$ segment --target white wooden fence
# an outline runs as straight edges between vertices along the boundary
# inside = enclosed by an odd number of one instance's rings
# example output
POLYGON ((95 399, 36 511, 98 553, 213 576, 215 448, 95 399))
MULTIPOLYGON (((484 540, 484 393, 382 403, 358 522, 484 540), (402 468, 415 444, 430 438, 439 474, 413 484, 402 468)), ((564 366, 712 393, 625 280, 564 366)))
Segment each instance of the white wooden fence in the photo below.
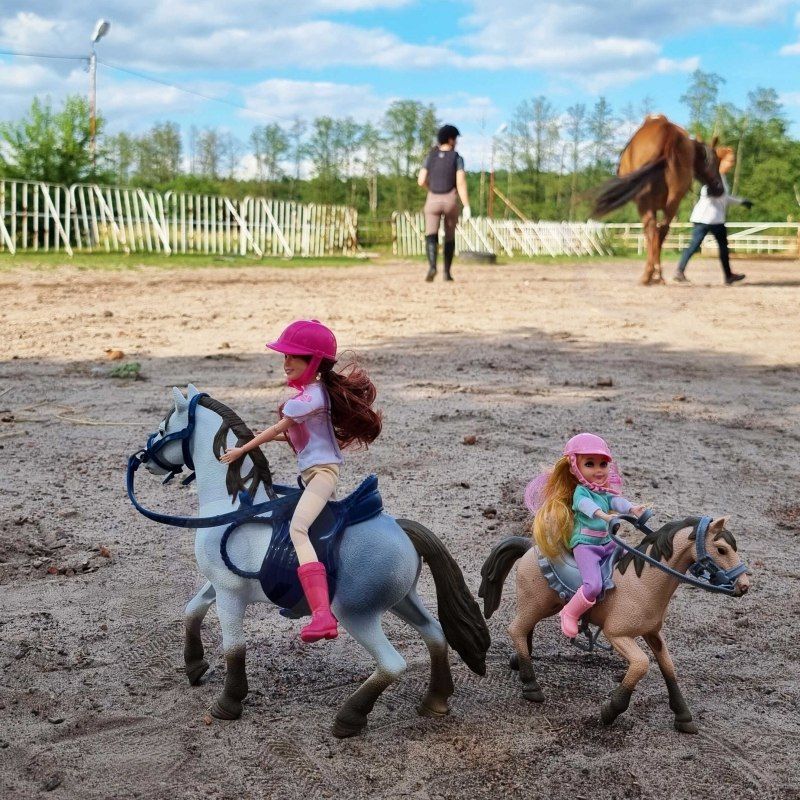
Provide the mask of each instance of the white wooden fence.
POLYGON ((296 257, 350 255, 357 251, 357 211, 349 207, 306 204, 249 197, 239 200, 221 196, 168 192, 164 194, 145 189, 78 184, 69 187, 38 182, 0 181, 0 251, 63 251, 70 255, 75 251, 175 253, 296 257))
MULTIPOLYGON (((591 255, 606 255, 611 253, 606 244, 603 223, 590 222, 586 223, 502 220, 486 218, 473 218, 466 222, 460 222, 456 230, 456 252, 477 251, 496 253, 503 253, 508 256, 520 254, 528 256, 591 255)), ((423 255, 425 251, 424 233, 425 227, 424 214, 405 211, 392 214, 393 242, 393 254, 402 256, 423 255)))
MULTIPOLYGON (((730 251, 751 254, 767 254, 800 257, 800 223, 750 222, 726 222, 730 251)), ((645 254, 646 248, 642 224, 608 223, 605 226, 610 244, 634 249, 640 254, 645 254)), ((691 222, 673 223, 663 245, 664 249, 681 251, 690 243, 693 226, 691 222)), ((715 239, 710 234, 703 242, 700 252, 715 255, 718 249, 715 239)))
MULTIPOLYGON (((456 252, 479 251, 515 256, 608 255, 618 249, 635 249, 640 255, 646 251, 643 228, 640 223, 603 223, 591 221, 585 223, 501 220, 474 218, 465 223, 460 223, 456 231, 456 252)), ((753 254, 768 254, 800 257, 800 223, 727 223, 730 251, 753 254)), ((392 217, 393 253, 401 256, 424 255, 424 218, 422 213, 394 212, 392 217)), ((682 250, 690 243, 692 223, 673 223, 664 245, 667 250, 682 250)), ((707 236, 701 252, 715 254, 718 248, 713 237, 707 236)))

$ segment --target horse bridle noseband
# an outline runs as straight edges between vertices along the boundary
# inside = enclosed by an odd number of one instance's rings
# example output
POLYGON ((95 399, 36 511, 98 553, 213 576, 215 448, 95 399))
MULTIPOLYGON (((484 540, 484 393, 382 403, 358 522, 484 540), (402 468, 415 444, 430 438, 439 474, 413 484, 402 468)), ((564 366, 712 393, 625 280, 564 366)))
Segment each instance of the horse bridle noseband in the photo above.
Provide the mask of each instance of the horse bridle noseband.
MULTIPOLYGON (((185 486, 195 478, 193 459, 191 453, 190 443, 196 424, 196 409, 201 398, 209 395, 205 393, 198 393, 190 399, 188 407, 188 421, 186 427, 179 431, 163 435, 159 438, 160 431, 155 432, 149 436, 145 448, 132 456, 136 458, 141 465, 151 461, 168 473, 163 482, 165 484, 182 472, 184 465, 192 472, 182 482, 185 486), (167 445, 175 441, 180 441, 184 463, 180 465, 173 464, 165 460, 159 454, 167 445)), ((164 421, 165 428, 173 412, 170 412, 164 421)))
POLYGON ((641 559, 682 582, 712 592, 734 596, 736 592, 735 583, 739 576, 747 572, 747 565, 743 562, 728 570, 721 568, 708 553, 705 544, 705 536, 712 521, 711 517, 705 516, 701 517, 695 529, 695 545, 696 559, 686 570, 694 577, 688 576, 675 570, 618 538, 616 534, 623 519, 642 532, 651 535, 656 533, 645 524, 653 515, 652 510, 647 510, 639 517, 626 514, 618 515, 609 525, 609 535, 616 544, 634 557, 641 559))

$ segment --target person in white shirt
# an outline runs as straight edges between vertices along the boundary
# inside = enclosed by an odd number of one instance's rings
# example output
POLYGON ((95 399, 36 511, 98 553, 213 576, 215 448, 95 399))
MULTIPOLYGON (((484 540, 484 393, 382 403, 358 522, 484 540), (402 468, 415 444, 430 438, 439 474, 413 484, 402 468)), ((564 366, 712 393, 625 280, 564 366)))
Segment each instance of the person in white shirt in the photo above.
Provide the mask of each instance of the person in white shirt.
POLYGON ((732 149, 728 148, 728 152, 720 162, 719 169, 722 179, 724 190, 720 196, 714 197, 709 195, 706 186, 702 187, 699 200, 694 207, 689 220, 694 224, 692 240, 682 254, 674 276, 676 282, 688 283, 685 272, 688 261, 700 248, 705 237, 710 233, 715 237, 719 248, 719 255, 723 270, 725 283, 730 285, 745 278, 744 274, 732 272, 730 267, 727 234, 725 223, 727 208, 730 204, 742 205, 748 209, 752 207, 752 201, 729 194, 727 183, 724 176, 735 164, 735 155, 732 149))

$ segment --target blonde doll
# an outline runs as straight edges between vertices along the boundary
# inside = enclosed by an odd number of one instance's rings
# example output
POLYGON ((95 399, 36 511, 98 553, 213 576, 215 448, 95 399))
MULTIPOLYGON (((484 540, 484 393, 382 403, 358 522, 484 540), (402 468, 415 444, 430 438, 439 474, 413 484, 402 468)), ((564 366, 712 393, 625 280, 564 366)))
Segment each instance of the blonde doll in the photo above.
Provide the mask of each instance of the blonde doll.
POLYGON ((562 632, 571 639, 577 636, 579 618, 594 605, 603 588, 600 565, 603 560, 613 553, 616 546, 608 533, 607 525, 617 514, 631 512, 639 516, 644 510, 644 506, 634 506, 619 494, 622 482, 606 442, 596 434, 582 433, 571 438, 565 446, 562 457, 549 472, 534 479, 528 486, 525 493, 526 503, 535 514, 533 526, 534 540, 544 557, 554 558, 571 550, 581 575, 582 585, 559 614, 562 632))

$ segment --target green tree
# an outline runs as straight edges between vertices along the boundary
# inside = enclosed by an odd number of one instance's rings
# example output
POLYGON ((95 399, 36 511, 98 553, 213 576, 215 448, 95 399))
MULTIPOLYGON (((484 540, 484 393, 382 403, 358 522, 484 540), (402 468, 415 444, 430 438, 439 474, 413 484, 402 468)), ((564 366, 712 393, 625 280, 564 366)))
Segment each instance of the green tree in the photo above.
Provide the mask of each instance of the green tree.
MULTIPOLYGON (((34 98, 26 115, 19 121, 0 123, 0 170, 7 177, 28 180, 68 184, 94 179, 103 172, 93 169, 89 149, 89 109, 87 100, 80 96, 68 96, 60 110, 54 110, 49 99, 43 100, 34 98)), ((104 124, 103 118, 97 117, 97 134, 99 140, 104 124)), ((97 164, 103 164, 103 153, 98 153, 97 164)))
POLYGON ((132 175, 137 153, 137 140, 126 132, 120 132, 118 135, 104 138, 104 149, 109 170, 115 183, 126 184, 130 181, 132 175))
POLYGON ((181 172, 182 145, 181 141, 180 128, 176 123, 168 122, 154 125, 151 129, 136 140, 136 179, 143 184, 151 186, 159 186, 168 184, 176 178, 181 172))
POLYGON ((697 69, 692 74, 690 84, 685 94, 680 97, 680 101, 686 105, 689 111, 689 127, 695 135, 709 136, 713 130, 717 117, 720 89, 726 82, 724 78, 718 74, 697 69))
POLYGON ((283 174, 280 162, 290 149, 289 137, 280 125, 274 123, 260 127, 255 127, 249 137, 257 167, 258 179, 272 182, 279 180, 283 174))
POLYGON ((600 96, 596 102, 587 120, 587 130, 591 140, 593 159, 593 170, 606 172, 611 169, 616 158, 616 150, 614 141, 615 135, 616 121, 613 115, 612 107, 604 96, 600 96))
POLYGON ((391 168, 394 175, 410 178, 416 173, 427 150, 434 144, 437 125, 435 109, 432 105, 426 106, 418 101, 406 100, 392 102, 385 115, 384 126, 387 136, 391 168))

